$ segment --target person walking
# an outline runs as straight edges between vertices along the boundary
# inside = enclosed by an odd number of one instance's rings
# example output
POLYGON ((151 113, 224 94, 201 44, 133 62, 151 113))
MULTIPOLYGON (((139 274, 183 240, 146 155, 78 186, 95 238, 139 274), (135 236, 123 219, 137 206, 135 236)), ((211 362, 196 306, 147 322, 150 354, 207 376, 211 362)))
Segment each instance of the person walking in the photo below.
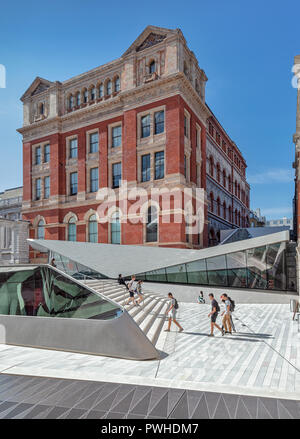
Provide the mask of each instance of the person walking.
POLYGON ((209 295, 209 298, 211 302, 211 311, 208 316, 209 317, 211 318, 211 331, 209 336, 214 336, 214 327, 216 327, 222 334, 223 337, 224 335, 224 331, 216 322, 217 316, 218 318, 218 313, 220 312, 220 308, 218 303, 214 297, 214 296, 211 292, 209 295))
POLYGON ((134 296, 135 286, 135 279, 136 279, 134 275, 132 275, 131 278, 130 282, 128 284, 128 289, 130 297, 126 305, 129 305, 131 301, 132 302, 135 304, 136 304, 134 296))
POLYGON ((200 295, 198 297, 198 303, 201 304, 205 304, 205 300, 203 295, 203 291, 200 291, 200 295))
POLYGON ((225 311, 221 314, 223 318, 222 323, 226 334, 227 333, 232 334, 231 319, 231 307, 230 302, 228 298, 227 294, 223 293, 221 297, 221 300, 224 301, 225 307, 225 311))
POLYGON ((121 273, 120 275, 119 273, 118 280, 119 285, 126 285, 124 286, 128 289, 127 285, 121 273))
POLYGON ((230 301, 230 319, 232 330, 232 331, 236 333, 236 329, 233 321, 232 313, 234 312, 235 308, 235 302, 232 298, 228 296, 228 300, 230 301))
POLYGON ((170 300, 169 308, 168 309, 166 313, 168 316, 168 329, 164 331, 169 332, 170 332, 171 324, 172 320, 179 328, 179 332, 182 332, 183 330, 182 326, 177 322, 176 318, 178 306, 177 300, 174 298, 172 293, 168 293, 168 297, 170 300))
POLYGON ((144 301, 144 296, 142 290, 142 282, 144 281, 140 280, 137 282, 136 289, 136 293, 138 297, 137 305, 138 304, 139 306, 141 302, 144 301))

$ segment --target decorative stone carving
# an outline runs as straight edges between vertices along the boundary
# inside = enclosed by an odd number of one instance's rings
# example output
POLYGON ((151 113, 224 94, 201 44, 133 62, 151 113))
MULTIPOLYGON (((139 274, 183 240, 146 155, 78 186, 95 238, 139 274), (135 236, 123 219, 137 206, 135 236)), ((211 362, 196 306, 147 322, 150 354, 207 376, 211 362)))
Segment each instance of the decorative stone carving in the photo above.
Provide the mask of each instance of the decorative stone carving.
POLYGON ((137 47, 136 51, 138 52, 153 46, 163 41, 166 37, 166 35, 162 35, 156 34, 151 32, 141 45, 138 47, 137 47))

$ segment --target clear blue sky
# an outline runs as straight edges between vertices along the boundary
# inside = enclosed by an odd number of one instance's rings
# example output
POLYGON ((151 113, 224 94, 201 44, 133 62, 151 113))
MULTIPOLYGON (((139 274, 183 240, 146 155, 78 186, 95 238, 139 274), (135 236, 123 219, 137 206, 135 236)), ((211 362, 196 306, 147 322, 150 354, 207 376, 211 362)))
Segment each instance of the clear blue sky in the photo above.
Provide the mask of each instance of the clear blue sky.
POLYGON ((16 131, 22 124, 22 107, 19 98, 37 76, 61 81, 117 58, 124 52, 148 24, 172 28, 179 27, 208 77, 207 88, 207 102, 246 158, 248 179, 251 184, 251 208, 260 207, 269 219, 292 215, 293 179, 292 163, 294 158, 292 138, 295 128, 296 106, 296 90, 291 87, 293 57, 300 53, 299 25, 300 7, 299 0, 251 0, 215 0, 211 2, 201 0, 186 2, 174 0, 156 2, 122 1, 105 2, 92 0, 36 1, 12 1, 1 4, 0 29, 0 64, 5 64, 7 71, 7 89, 0 89, 0 141, 1 157, 0 190, 15 186, 22 185, 22 150, 21 137, 16 131))

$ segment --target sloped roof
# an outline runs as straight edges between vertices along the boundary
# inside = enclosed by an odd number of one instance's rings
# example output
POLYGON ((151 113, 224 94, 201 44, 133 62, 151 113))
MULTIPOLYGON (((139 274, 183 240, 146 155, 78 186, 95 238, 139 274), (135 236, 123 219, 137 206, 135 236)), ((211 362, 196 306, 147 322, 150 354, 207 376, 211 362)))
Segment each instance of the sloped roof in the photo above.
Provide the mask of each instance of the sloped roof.
POLYGON ((140 273, 191 261, 220 255, 273 243, 285 241, 289 241, 289 231, 284 231, 269 235, 245 240, 200 250, 195 250, 141 246, 129 245, 104 244, 80 242, 76 242, 52 240, 42 240, 28 239, 29 244, 35 249, 44 252, 50 250, 60 254, 74 261, 101 273, 111 278, 117 278, 119 273, 128 276, 135 273, 140 273))

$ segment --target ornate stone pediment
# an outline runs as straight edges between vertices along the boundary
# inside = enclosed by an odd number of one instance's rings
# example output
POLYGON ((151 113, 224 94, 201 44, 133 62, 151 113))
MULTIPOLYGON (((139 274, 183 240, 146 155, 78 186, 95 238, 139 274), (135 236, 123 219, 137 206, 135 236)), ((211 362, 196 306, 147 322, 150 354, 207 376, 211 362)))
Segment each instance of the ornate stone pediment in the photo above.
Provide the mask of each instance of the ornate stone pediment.
POLYGON ((37 87, 31 94, 33 96, 38 94, 44 91, 49 88, 49 85, 44 83, 40 83, 37 87))
POLYGON ((162 28, 155 26, 147 26, 143 32, 139 36, 131 45, 123 55, 123 57, 133 53, 141 51, 160 43, 166 38, 170 36, 178 34, 179 29, 172 29, 162 28))
POLYGON ((141 45, 136 48, 137 53, 138 52, 153 46, 163 41, 166 37, 166 35, 162 35, 151 32, 141 45))
POLYGON ((21 98, 21 101, 31 96, 34 96, 45 91, 46 90, 54 83, 43 78, 37 77, 26 91, 21 98))

